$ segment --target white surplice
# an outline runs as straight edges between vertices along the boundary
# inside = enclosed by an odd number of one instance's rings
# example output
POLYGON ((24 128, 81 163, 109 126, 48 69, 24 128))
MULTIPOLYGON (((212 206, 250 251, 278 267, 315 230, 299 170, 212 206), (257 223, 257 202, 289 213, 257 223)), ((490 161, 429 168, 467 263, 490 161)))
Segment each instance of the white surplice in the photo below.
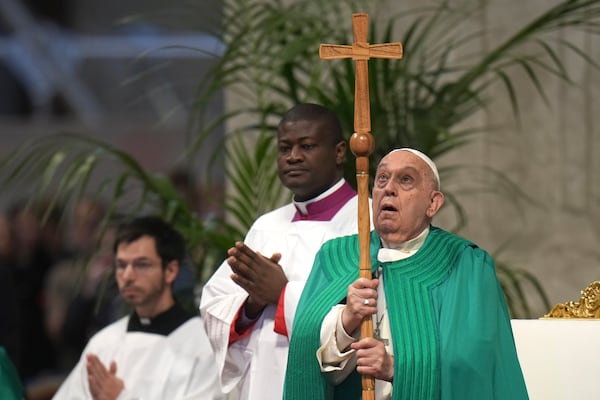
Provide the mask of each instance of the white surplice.
POLYGON ((82 354, 81 358, 52 400, 75 400, 92 399, 88 386, 86 366, 86 354, 91 353, 96 354, 107 369, 113 359, 117 365, 117 376, 125 382, 125 389, 119 395, 118 400, 189 400, 193 399, 218 400, 224 399, 220 389, 213 354, 200 317, 192 317, 167 336, 142 332, 127 332, 129 315, 104 328, 91 338, 82 354))
MULTIPOLYGON (((228 263, 224 262, 203 288, 200 308, 207 332, 213 346, 218 367, 221 371, 221 381, 224 391, 230 394, 230 399, 243 400, 281 400, 286 367, 289 338, 274 331, 275 305, 267 306, 252 328, 250 335, 236 341, 229 346, 228 341, 231 323, 249 295, 230 279, 232 272, 228 263)), ((329 221, 298 220, 291 222, 297 210, 293 203, 261 216, 254 222, 243 243, 267 257, 280 252, 282 256, 280 263, 289 281, 285 289, 284 304, 285 324, 290 338, 293 330, 292 324, 298 301, 313 264, 315 254, 325 241, 337 237, 357 233, 357 198, 355 194, 329 221)))

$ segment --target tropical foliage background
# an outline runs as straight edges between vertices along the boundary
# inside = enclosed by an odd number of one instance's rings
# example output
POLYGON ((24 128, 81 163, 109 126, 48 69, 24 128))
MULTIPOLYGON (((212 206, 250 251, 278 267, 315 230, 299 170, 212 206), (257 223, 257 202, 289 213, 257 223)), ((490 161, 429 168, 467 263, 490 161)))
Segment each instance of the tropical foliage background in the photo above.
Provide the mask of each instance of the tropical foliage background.
MULTIPOLYGON (((194 113, 190 115, 189 134, 194 140, 182 157, 193 159, 213 135, 224 127, 225 139, 213 152, 213 163, 224 166, 229 186, 223 206, 226 218, 207 222, 196 216, 167 177, 145 171, 136 160, 124 151, 82 133, 63 133, 25 143, 0 164, 0 172, 4 186, 31 184, 33 197, 52 198, 56 204, 73 202, 87 194, 111 199, 112 213, 150 211, 159 212, 183 231, 194 253, 200 283, 209 276, 233 241, 241 238, 255 217, 289 200, 289 194, 278 184, 275 167, 276 151, 273 132, 279 116, 294 103, 305 101, 320 103, 332 109, 340 116, 346 132, 352 133, 354 80, 354 68, 352 60, 322 61, 318 58, 319 43, 351 44, 352 40, 351 12, 366 12, 370 14, 369 43, 403 42, 405 58, 401 60, 372 60, 369 67, 372 126, 375 143, 371 166, 392 147, 415 146, 435 159, 457 152, 477 135, 492 131, 495 127, 477 125, 475 115, 496 102, 506 102, 512 108, 515 121, 520 119, 520 104, 512 74, 524 72, 541 100, 547 99, 539 72, 550 73, 570 83, 570 77, 558 52, 566 52, 594 63, 578 45, 559 38, 552 33, 565 28, 599 33, 600 0, 565 0, 556 3, 485 52, 474 51, 483 34, 462 23, 466 18, 481 11, 482 1, 440 1, 395 13, 386 12, 386 0, 364 2, 348 0, 325 2, 318 0, 272 1, 225 0, 217 23, 201 27, 222 39, 225 47, 209 77, 198 84, 194 113), (227 107, 224 115, 208 115, 206 105, 224 90, 227 95, 227 107), (95 175, 102 164, 110 164, 116 173, 99 178, 95 175)), ((535 277, 525 269, 498 261, 498 274, 514 316, 533 316, 529 304, 532 295, 549 307, 545 292, 535 277)), ((531 201, 500 171, 486 169, 481 172, 487 175, 485 190, 505 196, 519 206, 520 201, 531 201)), ((455 216, 454 230, 458 231, 469 222, 457 193, 449 191, 447 206, 455 216)), ((442 166, 442 182, 450 181, 472 165, 462 163, 442 166)), ((206 13, 200 2, 191 2, 183 14, 206 13)), ((353 157, 349 154, 346 175, 349 182, 354 182, 353 157)))

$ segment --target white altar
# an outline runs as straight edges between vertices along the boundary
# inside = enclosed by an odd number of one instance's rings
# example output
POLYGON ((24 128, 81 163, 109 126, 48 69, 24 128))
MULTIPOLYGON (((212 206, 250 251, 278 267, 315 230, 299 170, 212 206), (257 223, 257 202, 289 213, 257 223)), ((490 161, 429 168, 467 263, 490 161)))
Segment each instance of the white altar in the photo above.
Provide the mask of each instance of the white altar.
POLYGON ((560 319, 520 320, 511 320, 518 355, 529 394, 530 400, 593 400, 600 399, 600 319, 560 319))

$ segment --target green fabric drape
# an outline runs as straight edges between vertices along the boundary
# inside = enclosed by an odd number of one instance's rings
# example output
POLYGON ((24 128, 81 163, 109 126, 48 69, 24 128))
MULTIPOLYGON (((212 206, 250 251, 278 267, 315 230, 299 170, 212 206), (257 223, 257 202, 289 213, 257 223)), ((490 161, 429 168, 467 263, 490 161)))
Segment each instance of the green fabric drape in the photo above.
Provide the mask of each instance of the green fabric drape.
POLYGON ((22 385, 17 372, 14 366, 4 348, 0 346, 0 399, 5 400, 20 400, 24 398, 24 393, 22 385))
MULTIPOLYGON (((383 266, 383 279, 393 340, 395 361, 393 400, 409 399, 432 400, 528 399, 516 353, 509 318, 502 292, 495 276, 494 264, 488 254, 462 238, 433 227, 421 249, 408 259, 390 263, 380 263, 375 259, 381 241, 375 232, 371 232, 371 258, 373 269, 383 266)), ((345 400, 360 399, 360 380, 358 374, 353 374, 341 384, 334 388, 327 383, 320 371, 315 354, 319 344, 320 325, 325 315, 345 297, 348 285, 358 278, 358 237, 354 235, 328 241, 315 258, 315 263, 299 304, 290 345, 284 399, 288 400, 341 398, 345 400)))

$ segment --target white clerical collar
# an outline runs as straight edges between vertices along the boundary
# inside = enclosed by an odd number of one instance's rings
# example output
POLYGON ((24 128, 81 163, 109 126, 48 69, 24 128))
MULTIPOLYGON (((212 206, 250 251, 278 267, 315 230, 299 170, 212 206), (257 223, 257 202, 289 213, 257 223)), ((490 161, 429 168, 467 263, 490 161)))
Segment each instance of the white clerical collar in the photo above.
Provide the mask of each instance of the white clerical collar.
POLYGON ((382 245, 383 247, 379 249, 377 260, 381 262, 389 262, 398 261, 409 257, 415 254, 423 244, 430 230, 428 226, 416 237, 403 243, 386 243, 382 238, 382 245))
POLYGON ((327 190, 316 197, 302 202, 296 201, 294 200, 293 202, 296 207, 300 212, 300 213, 305 215, 308 214, 308 210, 307 206, 310 204, 320 200, 328 196, 338 190, 344 183, 345 181, 342 177, 337 183, 332 186, 327 190))

